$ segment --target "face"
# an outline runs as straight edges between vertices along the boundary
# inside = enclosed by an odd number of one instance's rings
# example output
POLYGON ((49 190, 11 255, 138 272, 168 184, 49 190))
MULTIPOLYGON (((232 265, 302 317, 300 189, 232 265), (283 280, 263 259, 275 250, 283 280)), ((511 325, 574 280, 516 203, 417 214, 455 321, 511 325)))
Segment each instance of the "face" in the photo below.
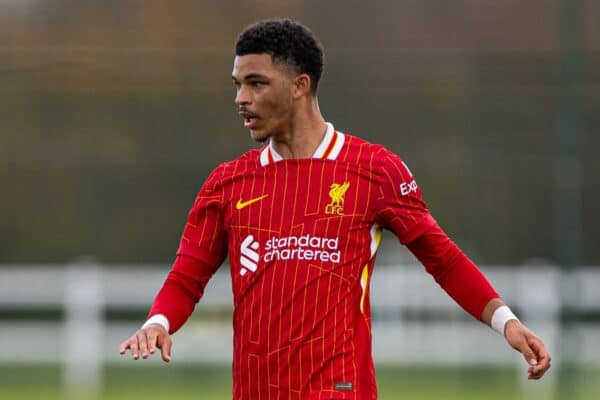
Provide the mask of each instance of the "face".
POLYGON ((244 126, 250 130, 251 137, 256 141, 263 142, 285 130, 286 125, 290 124, 293 114, 295 91, 294 77, 281 63, 273 63, 271 55, 267 54, 248 54, 250 55, 235 56, 232 77, 236 90, 235 102, 244 121, 244 126))

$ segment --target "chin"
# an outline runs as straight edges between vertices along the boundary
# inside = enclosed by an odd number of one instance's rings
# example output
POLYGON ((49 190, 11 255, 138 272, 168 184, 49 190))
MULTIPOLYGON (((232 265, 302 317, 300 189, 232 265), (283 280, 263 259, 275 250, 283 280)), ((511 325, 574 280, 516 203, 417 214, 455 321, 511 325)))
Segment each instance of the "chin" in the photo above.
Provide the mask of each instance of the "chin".
POLYGON ((250 135, 253 140, 257 142, 262 143, 266 142, 270 137, 270 134, 263 132, 255 130, 250 130, 250 135))

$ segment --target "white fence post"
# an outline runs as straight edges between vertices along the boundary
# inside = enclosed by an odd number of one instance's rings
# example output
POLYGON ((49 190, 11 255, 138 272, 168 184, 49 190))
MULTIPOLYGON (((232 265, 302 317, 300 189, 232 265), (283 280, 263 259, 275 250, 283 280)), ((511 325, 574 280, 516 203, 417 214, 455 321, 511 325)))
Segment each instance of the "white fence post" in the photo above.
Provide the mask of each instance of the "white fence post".
MULTIPOLYGON (((560 359, 559 348, 557 341, 560 330, 560 323, 559 318, 561 297, 559 285, 562 278, 560 270, 552 266, 536 267, 528 266, 520 269, 517 274, 518 278, 518 301, 521 311, 520 317, 527 326, 543 339, 546 346, 557 364, 560 359)), ((522 398, 541 398, 551 400, 556 398, 557 378, 556 368, 545 375, 543 381, 531 381, 527 379, 527 365, 523 357, 519 354, 517 358, 518 371, 521 388, 522 398)))
POLYGON ((66 399, 96 399, 102 382, 102 346, 103 316, 102 270, 97 266, 78 263, 72 265, 67 268, 64 299, 65 315, 64 336, 65 340, 64 349, 64 365, 63 376, 66 399))

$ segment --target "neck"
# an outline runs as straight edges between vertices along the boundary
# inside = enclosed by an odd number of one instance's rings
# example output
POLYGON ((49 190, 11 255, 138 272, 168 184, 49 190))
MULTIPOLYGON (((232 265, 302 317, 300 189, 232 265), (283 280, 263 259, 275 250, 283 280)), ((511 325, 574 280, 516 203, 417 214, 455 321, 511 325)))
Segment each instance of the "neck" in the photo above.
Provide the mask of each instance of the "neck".
POLYGON ((282 133, 271 137, 271 142, 275 150, 285 159, 311 158, 317 148, 323 139, 327 128, 325 121, 319 109, 316 99, 302 109, 294 114, 290 123, 282 133))

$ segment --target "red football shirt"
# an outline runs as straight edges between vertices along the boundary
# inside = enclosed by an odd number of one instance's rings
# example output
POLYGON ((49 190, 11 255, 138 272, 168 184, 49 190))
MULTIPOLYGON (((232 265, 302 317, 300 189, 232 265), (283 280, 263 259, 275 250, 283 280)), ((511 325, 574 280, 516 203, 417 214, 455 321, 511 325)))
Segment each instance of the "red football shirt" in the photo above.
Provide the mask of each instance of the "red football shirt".
POLYGON ((383 147, 337 131, 329 123, 326 135, 311 159, 284 159, 269 145, 250 151, 234 161, 222 164, 213 171, 202 188, 189 215, 178 252, 178 256, 188 256, 200 260, 205 270, 200 275, 209 278, 229 254, 234 302, 234 325, 233 398, 241 399, 376 399, 377 393, 371 349, 369 286, 382 228, 392 230, 403 244, 409 243, 434 224, 411 173, 400 158, 383 147))

